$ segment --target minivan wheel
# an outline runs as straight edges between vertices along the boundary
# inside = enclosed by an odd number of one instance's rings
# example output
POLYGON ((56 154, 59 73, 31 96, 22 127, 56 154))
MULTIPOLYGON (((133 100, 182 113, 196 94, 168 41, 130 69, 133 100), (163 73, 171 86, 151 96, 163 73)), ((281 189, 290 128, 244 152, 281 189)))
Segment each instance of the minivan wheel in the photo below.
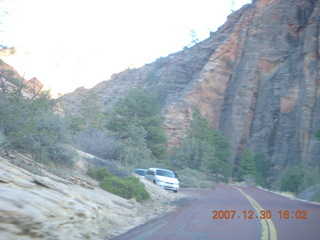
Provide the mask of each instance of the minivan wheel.
POLYGON ((156 184, 156 181, 154 179, 153 183, 156 184))
POLYGON ((172 190, 175 192, 173 193, 177 193, 179 191, 177 190, 172 190))

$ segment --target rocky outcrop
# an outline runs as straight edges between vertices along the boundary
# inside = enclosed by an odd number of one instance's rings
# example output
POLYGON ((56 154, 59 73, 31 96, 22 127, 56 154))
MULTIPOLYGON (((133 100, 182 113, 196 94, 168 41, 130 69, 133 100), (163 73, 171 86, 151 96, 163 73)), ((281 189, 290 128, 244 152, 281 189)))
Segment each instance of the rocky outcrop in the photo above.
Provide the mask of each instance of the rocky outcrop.
MULTIPOLYGON (((101 105, 108 109, 130 89, 139 85, 156 88, 166 92, 167 96, 163 111, 164 123, 169 140, 169 149, 179 144, 190 123, 193 110, 198 107, 203 115, 208 118, 213 128, 219 129, 232 145, 232 162, 236 161, 238 155, 246 148, 255 154, 263 153, 272 164, 275 171, 289 167, 302 160, 311 165, 319 164, 320 144, 314 133, 320 128, 320 100, 319 49, 320 0, 257 0, 228 16, 227 22, 208 38, 192 47, 158 60, 139 69, 129 70, 113 75, 111 80, 99 84, 93 89, 100 94, 101 105)), ((76 93, 63 96, 62 101, 66 106, 76 93)))
POLYGON ((39 94, 43 88, 43 85, 38 79, 34 78, 27 80, 20 76, 16 70, 11 66, 7 64, 0 59, 0 92, 4 93, 4 94, 12 92, 18 90, 21 95, 26 98, 31 99, 36 98, 39 94))
MULTIPOLYGON (((26 156, 18 153, 11 153, 0 156, 0 238, 8 240, 22 239, 27 240, 45 239, 50 240, 62 240, 109 239, 158 216, 162 213, 173 210, 175 206, 167 204, 182 197, 184 195, 169 192, 147 181, 142 179, 152 199, 141 204, 133 200, 124 199, 100 189, 96 181, 81 173, 86 161, 80 157, 74 170, 58 169, 51 169, 35 162, 26 156)), ((85 154, 87 159, 92 155, 85 154)))

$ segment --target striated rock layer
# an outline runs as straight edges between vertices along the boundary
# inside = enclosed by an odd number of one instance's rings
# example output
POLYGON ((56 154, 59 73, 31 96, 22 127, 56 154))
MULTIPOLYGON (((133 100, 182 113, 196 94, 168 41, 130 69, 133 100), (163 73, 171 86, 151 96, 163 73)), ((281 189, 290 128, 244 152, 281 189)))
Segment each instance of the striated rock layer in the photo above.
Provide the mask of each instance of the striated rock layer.
POLYGON ((0 240, 37 240, 41 239, 52 240, 82 240, 89 239, 93 240, 110 239, 167 212, 175 210, 174 202, 186 197, 180 193, 176 194, 163 189, 144 179, 140 179, 150 194, 151 199, 142 203, 122 198, 99 188, 97 182, 85 174, 87 168, 92 165, 97 158, 89 154, 78 151, 79 155, 74 169, 50 169, 19 153, 11 153, 4 155, 0 152, 0 240))
MULTIPOLYGON (((315 132, 320 128, 320 78, 319 74, 320 36, 319 26, 320 22, 320 0, 257 0, 230 15, 226 23, 208 38, 192 47, 158 60, 139 69, 130 69, 112 76, 111 80, 100 83, 94 89, 100 97, 99 101, 105 110, 110 108, 130 89, 139 85, 152 87, 166 92, 167 96, 163 111, 164 123, 169 140, 169 149, 180 142, 190 122, 193 110, 198 107, 203 115, 208 118, 213 128, 219 129, 232 145, 232 161, 235 162, 240 152, 247 147, 254 154, 263 153, 273 165, 277 171, 302 161, 312 165, 319 164, 320 142, 315 136, 315 132)), ((59 99, 73 114, 77 114, 81 104, 79 92, 83 95, 88 90, 80 89, 59 99)))

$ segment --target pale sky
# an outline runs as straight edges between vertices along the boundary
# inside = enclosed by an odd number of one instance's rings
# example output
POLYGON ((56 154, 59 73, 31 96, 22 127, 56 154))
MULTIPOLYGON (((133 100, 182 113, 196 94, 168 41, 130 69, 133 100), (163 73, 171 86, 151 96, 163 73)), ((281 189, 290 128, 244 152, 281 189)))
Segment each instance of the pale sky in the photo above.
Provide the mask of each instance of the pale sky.
POLYGON ((2 58, 27 79, 36 77, 56 94, 71 92, 76 88, 83 86, 89 88, 104 80, 110 79, 111 75, 132 66, 139 67, 154 61, 158 58, 181 50, 191 42, 190 30, 194 30, 200 40, 208 39, 210 31, 214 31, 225 22, 232 9, 237 11, 242 5, 252 2, 249 0, 112 0, 0 0, 0 44, 15 47, 17 51, 16 55, 2 58))

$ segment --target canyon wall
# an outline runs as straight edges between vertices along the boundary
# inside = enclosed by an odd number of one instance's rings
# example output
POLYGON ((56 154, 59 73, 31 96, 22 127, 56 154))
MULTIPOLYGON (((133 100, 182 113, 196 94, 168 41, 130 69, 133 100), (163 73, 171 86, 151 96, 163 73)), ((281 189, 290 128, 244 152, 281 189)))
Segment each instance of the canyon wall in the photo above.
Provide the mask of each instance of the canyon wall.
MULTIPOLYGON (((255 154, 263 153, 271 163, 275 172, 303 161, 311 165, 319 165, 320 141, 314 135, 320 127, 320 78, 319 74, 320 38, 320 2, 312 0, 256 0, 230 15, 226 23, 222 26, 207 39, 191 47, 157 60, 138 69, 129 69, 118 74, 114 74, 110 80, 102 82, 92 89, 99 95, 99 102, 104 110, 108 110, 131 89, 138 86, 148 87, 164 91, 166 95, 163 111, 164 124, 169 141, 169 149, 179 144, 189 126, 193 110, 198 107, 201 113, 208 118, 213 129, 219 129, 231 144, 233 163, 245 147, 255 154)), ((83 88, 64 96, 60 100, 70 114, 79 114, 82 100, 89 90, 83 88)))

